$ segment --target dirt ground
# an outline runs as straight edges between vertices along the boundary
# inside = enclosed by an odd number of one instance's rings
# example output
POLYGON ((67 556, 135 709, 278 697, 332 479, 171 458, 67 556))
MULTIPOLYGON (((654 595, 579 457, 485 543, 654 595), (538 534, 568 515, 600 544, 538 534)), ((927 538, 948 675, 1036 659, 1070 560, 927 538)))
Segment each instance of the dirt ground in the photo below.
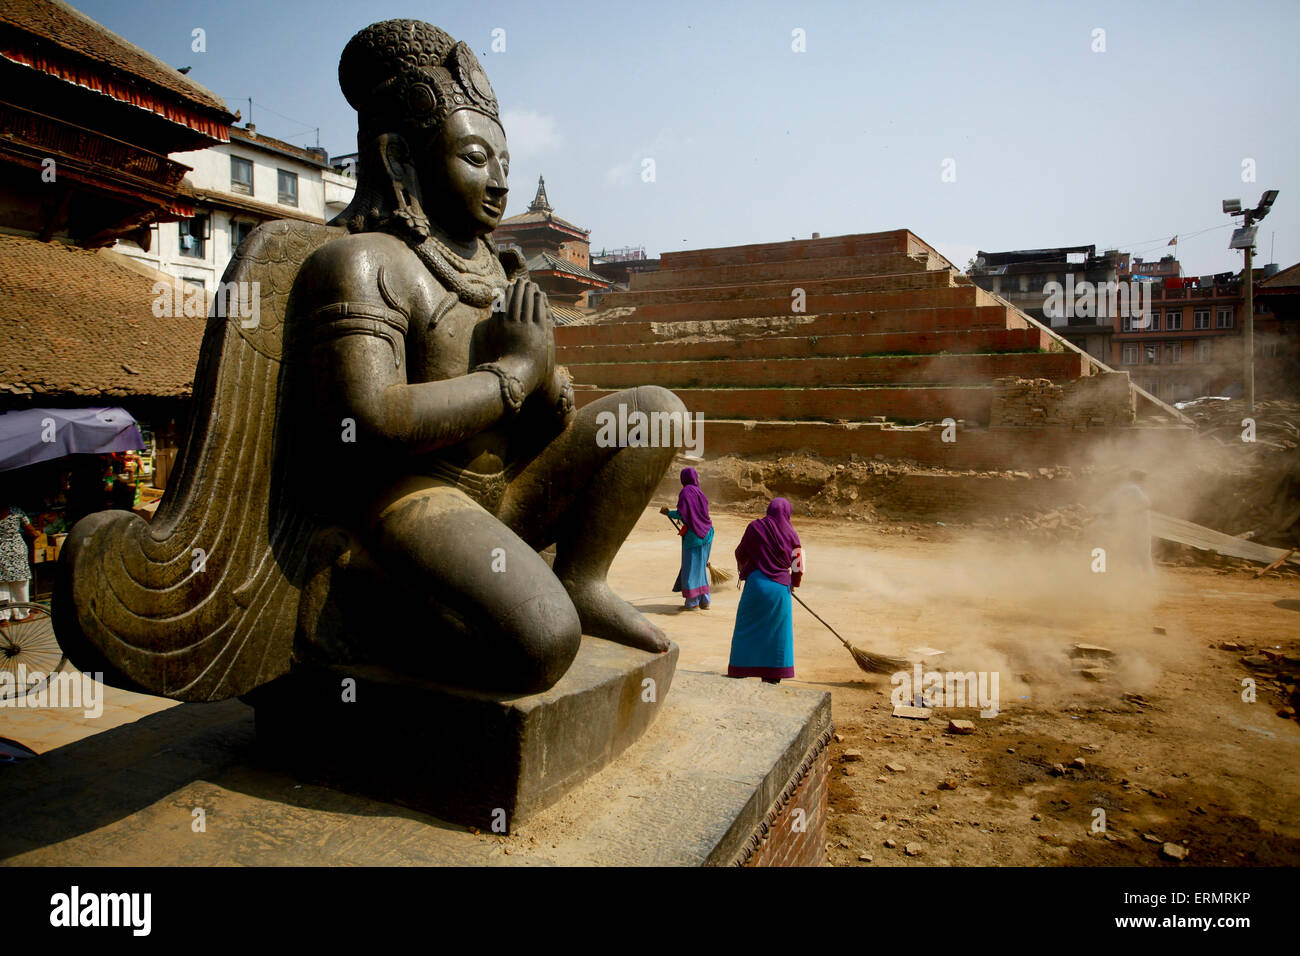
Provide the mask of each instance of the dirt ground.
MULTIPOLYGON (((1260 579, 1238 571, 1158 565, 1152 581, 1092 570, 1091 541, 1044 545, 953 527, 892 526, 797 518, 809 565, 800 595, 850 641, 865 648, 915 660, 923 647, 925 670, 997 673, 1000 712, 985 719, 976 708, 935 708, 927 721, 893 717, 891 677, 862 674, 836 639, 800 607, 795 607, 796 684, 830 690, 837 736, 832 745, 827 862, 837 865, 1294 865, 1300 861, 1300 725, 1277 714, 1286 701, 1275 670, 1248 666, 1241 658, 1262 650, 1294 657, 1300 653, 1300 575, 1260 579), (1070 656, 1074 643, 1101 645, 1114 653, 1099 681, 1078 674, 1070 656), (950 717, 974 723, 972 735, 947 734, 950 717), (1166 843, 1187 851, 1183 864, 1166 860, 1166 843), (1239 642, 1241 650, 1219 649, 1221 642, 1239 642)), ((724 673, 739 592, 732 583, 716 590, 712 610, 683 612, 671 590, 680 548, 667 518, 647 510, 615 562, 610 581, 681 644, 683 668, 724 673)), ((734 569, 733 549, 752 514, 715 514, 714 565, 734 569)))

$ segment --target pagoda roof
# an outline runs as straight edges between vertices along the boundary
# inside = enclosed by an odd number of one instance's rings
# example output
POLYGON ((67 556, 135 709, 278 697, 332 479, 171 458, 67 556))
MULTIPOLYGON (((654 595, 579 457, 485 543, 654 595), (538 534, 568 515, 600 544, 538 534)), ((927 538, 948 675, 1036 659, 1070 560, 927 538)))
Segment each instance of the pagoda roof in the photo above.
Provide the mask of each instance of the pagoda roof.
POLYGON ((544 251, 529 259, 526 264, 529 273, 551 272, 561 274, 568 277, 589 282, 597 283, 602 287, 610 286, 610 280, 600 275, 582 267, 571 261, 544 251))
POLYGON ((234 117, 222 99, 145 50, 124 39, 60 0, 0 0, 0 57, 165 117, 170 121, 202 133, 219 142, 228 142, 228 127, 234 117))

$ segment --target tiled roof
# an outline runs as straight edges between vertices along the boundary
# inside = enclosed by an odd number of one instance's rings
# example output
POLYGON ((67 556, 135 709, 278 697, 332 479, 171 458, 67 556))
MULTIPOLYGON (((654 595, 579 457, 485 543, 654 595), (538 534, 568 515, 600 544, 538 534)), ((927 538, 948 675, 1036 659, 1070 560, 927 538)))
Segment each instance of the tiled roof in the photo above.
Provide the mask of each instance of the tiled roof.
POLYGON ((549 223, 553 223, 567 229, 586 234, 590 231, 567 221, 547 211, 530 211, 501 220, 497 227, 498 231, 503 227, 549 223))
POLYGON ((586 313, 564 306, 551 304, 549 308, 554 325, 561 326, 572 324, 586 317, 586 313))
POLYGON ((231 126, 229 133, 232 141, 239 142, 252 148, 259 148, 273 152, 287 155, 304 163, 324 169, 331 169, 327 154, 324 157, 320 154, 265 135, 259 132, 250 132, 245 128, 231 126))
POLYGON ((555 256, 547 252, 542 252, 528 260, 527 267, 530 272, 539 271, 554 271, 563 273, 576 277, 596 281, 606 286, 610 284, 610 280, 561 257, 555 256))
POLYGON ((1265 290, 1300 285, 1300 262, 1279 272, 1260 283, 1259 288, 1265 290))
POLYGON ((118 254, 0 234, 0 393, 105 396, 188 396, 191 390, 206 319, 181 317, 155 318, 152 309, 156 280, 175 281, 161 273, 147 274, 123 263, 118 254))
MULTIPOLYGON (((225 103, 217 96, 145 50, 129 42, 60 0, 0 0, 0 24, 33 38, 34 43, 21 43, 25 51, 35 54, 43 50, 61 60, 90 61, 135 81, 141 81, 172 94, 178 99, 193 106, 225 114, 227 124, 230 113, 225 103)), ((99 90, 116 96, 123 92, 115 88, 99 90)), ((51 64, 40 65, 29 63, 50 72, 51 64)), ((64 76, 76 82, 78 77, 64 76)), ((56 73, 62 75, 67 71, 60 69, 56 73)))

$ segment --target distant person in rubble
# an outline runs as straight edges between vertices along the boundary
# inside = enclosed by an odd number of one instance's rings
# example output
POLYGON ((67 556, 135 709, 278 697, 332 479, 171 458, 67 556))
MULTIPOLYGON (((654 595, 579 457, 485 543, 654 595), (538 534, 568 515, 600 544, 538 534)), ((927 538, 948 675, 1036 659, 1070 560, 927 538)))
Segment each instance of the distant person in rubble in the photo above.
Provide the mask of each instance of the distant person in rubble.
POLYGON ((792 589, 801 584, 804 562, 801 542, 791 523, 792 507, 787 499, 779 497, 770 501, 766 516, 749 524, 735 553, 744 590, 739 604, 730 653, 728 676, 739 678, 757 676, 767 683, 779 683, 781 679, 794 677, 792 603, 792 589))
POLYGON ((1130 472, 1126 481, 1106 496, 1098 506, 1098 514, 1106 542, 1108 571, 1147 576, 1154 574, 1151 552, 1151 503, 1143 488, 1146 477, 1143 471, 1135 470, 1130 472))
POLYGON ((661 512, 680 525, 682 555, 678 578, 673 590, 683 595, 685 608, 708 610, 711 605, 708 565, 714 533, 709 511, 709 503, 699 484, 699 477, 695 468, 687 467, 681 471, 680 479, 683 487, 679 493, 676 509, 661 508, 661 512))

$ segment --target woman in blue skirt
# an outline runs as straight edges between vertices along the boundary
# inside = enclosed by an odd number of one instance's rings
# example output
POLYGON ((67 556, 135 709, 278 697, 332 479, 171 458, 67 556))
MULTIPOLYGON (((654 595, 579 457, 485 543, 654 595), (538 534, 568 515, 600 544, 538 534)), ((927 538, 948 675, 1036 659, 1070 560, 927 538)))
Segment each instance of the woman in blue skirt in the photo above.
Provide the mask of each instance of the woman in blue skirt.
POLYGON ((770 502, 765 517, 750 523, 736 551, 739 576, 745 587, 738 607, 727 676, 740 678, 756 676, 768 683, 778 683, 781 679, 794 676, 791 588, 800 586, 804 565, 801 542, 791 523, 792 508, 788 500, 778 497, 770 502))
POLYGON ((676 509, 661 508, 661 513, 667 514, 675 523, 681 522, 682 554, 678 579, 673 589, 682 593, 687 609, 710 609, 710 583, 707 569, 714 532, 709 513, 708 501, 699 485, 699 476, 694 468, 688 467, 681 472, 682 488, 678 498, 676 509))

